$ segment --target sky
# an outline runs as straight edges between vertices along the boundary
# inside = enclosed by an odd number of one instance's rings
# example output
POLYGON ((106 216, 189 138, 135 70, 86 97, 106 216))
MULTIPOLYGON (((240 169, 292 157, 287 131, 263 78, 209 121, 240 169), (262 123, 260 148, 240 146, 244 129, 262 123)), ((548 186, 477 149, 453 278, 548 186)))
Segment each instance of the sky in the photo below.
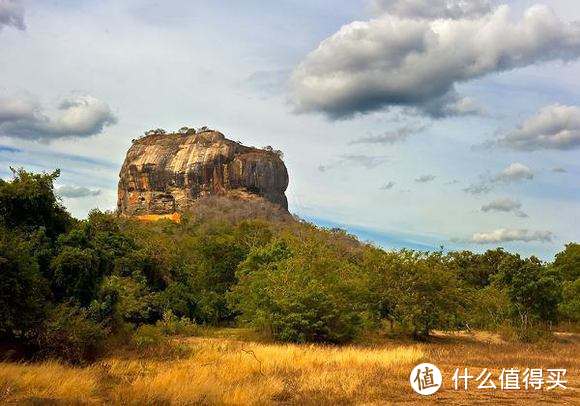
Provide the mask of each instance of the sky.
POLYGON ((487 250, 499 247, 549 260, 569 242, 580 241, 580 6, 573 0, 533 1, 443 0, 280 0, 275 2, 206 0, 101 0, 0 0, 0 176, 9 179, 11 166, 36 171, 62 170, 56 187, 70 213, 82 219, 92 209, 115 210, 118 172, 132 140, 152 128, 209 127, 223 132, 228 138, 259 147, 267 145, 283 150, 291 181, 287 193, 290 211, 323 227, 340 227, 386 248, 487 250))

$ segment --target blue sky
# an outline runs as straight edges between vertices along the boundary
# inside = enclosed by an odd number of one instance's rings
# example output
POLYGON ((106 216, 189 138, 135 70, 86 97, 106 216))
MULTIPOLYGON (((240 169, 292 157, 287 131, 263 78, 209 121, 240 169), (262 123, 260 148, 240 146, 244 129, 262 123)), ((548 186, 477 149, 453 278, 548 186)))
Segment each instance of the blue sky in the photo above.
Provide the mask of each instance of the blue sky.
POLYGON ((441 15, 424 15, 437 9, 411 9, 409 0, 311 1, 59 1, 55 2, 0 0, 0 176, 9 177, 9 166, 45 171, 61 168, 60 185, 77 190, 62 200, 73 214, 82 218, 91 208, 115 209, 118 171, 132 139, 148 129, 206 125, 248 145, 270 145, 283 150, 291 181, 287 193, 291 211, 322 226, 339 226, 388 248, 467 248, 479 251, 498 246, 548 260, 568 242, 580 240, 579 129, 574 124, 580 115, 580 32, 572 22, 580 20, 580 8, 573 0, 543 1, 544 8, 533 8, 535 1, 511 1, 507 12, 499 1, 481 0, 479 10, 441 9, 441 15), (489 188, 483 195, 466 192, 473 185, 489 188), (361 139, 383 140, 370 143, 361 139))

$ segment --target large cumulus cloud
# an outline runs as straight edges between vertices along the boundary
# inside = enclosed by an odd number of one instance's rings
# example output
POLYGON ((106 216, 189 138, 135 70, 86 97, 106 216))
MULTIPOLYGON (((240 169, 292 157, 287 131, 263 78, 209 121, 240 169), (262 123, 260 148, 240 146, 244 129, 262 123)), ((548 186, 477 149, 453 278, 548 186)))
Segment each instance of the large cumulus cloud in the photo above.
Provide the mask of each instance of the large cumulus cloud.
POLYGON ((367 113, 395 106, 410 107, 433 117, 472 114, 481 111, 471 99, 463 97, 456 92, 455 85, 488 75, 541 62, 557 60, 567 61, 580 57, 580 22, 568 23, 561 20, 547 7, 538 5, 528 9, 519 21, 511 20, 509 6, 501 6, 487 14, 456 19, 431 19, 405 16, 389 13, 368 21, 358 21, 345 25, 336 33, 322 42, 294 71, 292 77, 293 96, 298 112, 321 112, 332 118, 347 118, 359 113, 367 113))
POLYGON ((100 133, 105 127, 116 123, 117 120, 107 103, 88 95, 77 95, 65 99, 58 105, 56 114, 52 116, 47 113, 37 101, 29 97, 16 97, 0 99, 0 135, 15 138, 40 141, 48 141, 59 138, 86 137, 100 133))
POLYGON ((498 141, 498 145, 517 150, 531 151, 538 150, 570 150, 580 148, 580 107, 555 104, 543 108, 534 116, 526 120, 516 129, 508 133, 498 141))
POLYGON ((14 0, 0 0, 0 31, 3 26, 10 26, 17 29, 23 30, 25 29, 24 14, 24 9, 20 1, 14 0))

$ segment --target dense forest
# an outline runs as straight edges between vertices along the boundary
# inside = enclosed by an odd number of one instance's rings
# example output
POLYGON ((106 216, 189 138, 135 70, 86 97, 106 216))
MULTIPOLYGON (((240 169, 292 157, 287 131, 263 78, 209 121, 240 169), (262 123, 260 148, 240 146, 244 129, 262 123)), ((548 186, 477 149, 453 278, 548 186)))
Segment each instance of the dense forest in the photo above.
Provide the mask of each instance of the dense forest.
POLYGON ((547 339, 556 327, 575 328, 580 320, 580 244, 571 243, 548 264, 535 257, 523 258, 499 248, 480 254, 468 251, 445 253, 441 252, 387 251, 361 241, 339 229, 322 229, 301 220, 265 202, 244 202, 215 197, 200 200, 196 209, 176 223, 169 221, 141 222, 94 210, 85 221, 71 218, 54 192, 53 183, 60 172, 36 174, 17 169, 12 180, 0 180, 0 342, 18 346, 30 357, 58 357, 75 363, 93 360, 108 344, 129 342, 146 345, 160 335, 196 330, 200 326, 248 326, 274 341, 346 343, 372 332, 407 335, 425 341, 433 330, 459 330, 480 329, 497 331, 512 339, 528 341, 547 339))

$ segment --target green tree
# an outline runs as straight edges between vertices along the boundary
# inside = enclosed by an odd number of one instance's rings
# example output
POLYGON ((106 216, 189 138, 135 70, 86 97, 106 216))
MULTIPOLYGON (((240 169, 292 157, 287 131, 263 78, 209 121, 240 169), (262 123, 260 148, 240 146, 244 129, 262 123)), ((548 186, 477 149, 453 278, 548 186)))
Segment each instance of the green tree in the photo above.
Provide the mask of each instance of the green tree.
POLYGON ((58 300, 75 300, 80 304, 84 306, 88 305, 95 296, 101 278, 98 265, 98 258, 94 251, 89 248, 83 249, 75 247, 64 247, 54 259, 51 264, 52 274, 52 282, 55 295, 58 300))
POLYGON ((580 278, 578 278, 574 281, 565 281, 562 286, 562 293, 563 299, 559 306, 559 310, 562 319, 576 323, 580 322, 580 278))
POLYGON ((553 265, 564 281, 575 281, 580 278, 580 244, 575 243, 571 243, 566 246, 565 250, 557 254, 553 265))
POLYGON ((32 241, 16 231, 9 231, 0 227, 0 338, 16 339, 22 339, 41 322, 44 317, 49 295, 48 282, 42 277, 35 254, 35 246, 32 241))
POLYGON ((460 321, 466 298, 456 275, 456 271, 440 253, 426 254, 403 251, 398 259, 387 270, 390 274, 390 288, 387 292, 391 295, 393 317, 402 325, 412 330, 413 336, 418 339, 426 339, 433 329, 454 328, 460 321))
POLYGON ((240 312, 240 320, 282 341, 303 342, 345 342, 353 339, 361 329, 362 325, 364 307, 359 301, 356 277, 362 277, 362 272, 338 250, 326 241, 311 235, 302 238, 288 237, 284 240, 271 242, 268 246, 252 250, 247 259, 240 265, 238 273, 239 281, 229 297, 234 308, 240 312))
POLYGON ((51 173, 34 174, 21 169, 15 170, 11 168, 14 175, 13 179, 9 181, 0 179, 0 223, 9 228, 18 228, 24 231, 32 231, 42 227, 50 238, 55 238, 69 228, 72 223, 72 219, 54 194, 54 182, 60 174, 59 169, 51 173))
POLYGON ((503 261, 500 267, 500 271, 496 276, 496 281, 499 286, 505 288, 510 299, 512 318, 521 328, 529 328, 538 322, 555 322, 557 318, 557 309, 560 302, 562 293, 560 280, 556 272, 551 268, 546 266, 536 257, 521 259, 518 255, 503 261))
POLYGON ((508 253, 502 248, 498 248, 494 250, 488 250, 483 254, 479 254, 469 251, 453 252, 449 254, 450 259, 457 270, 457 275, 460 280, 464 281, 467 285, 476 289, 484 288, 490 284, 494 275, 498 273, 500 264, 507 258, 513 257, 513 254, 508 253))
POLYGON ((576 323, 580 321, 580 244, 575 243, 571 243, 566 246, 565 250, 557 254, 553 267, 555 271, 562 280, 562 292, 563 294, 562 301, 559 306, 559 311, 562 319, 576 323))

